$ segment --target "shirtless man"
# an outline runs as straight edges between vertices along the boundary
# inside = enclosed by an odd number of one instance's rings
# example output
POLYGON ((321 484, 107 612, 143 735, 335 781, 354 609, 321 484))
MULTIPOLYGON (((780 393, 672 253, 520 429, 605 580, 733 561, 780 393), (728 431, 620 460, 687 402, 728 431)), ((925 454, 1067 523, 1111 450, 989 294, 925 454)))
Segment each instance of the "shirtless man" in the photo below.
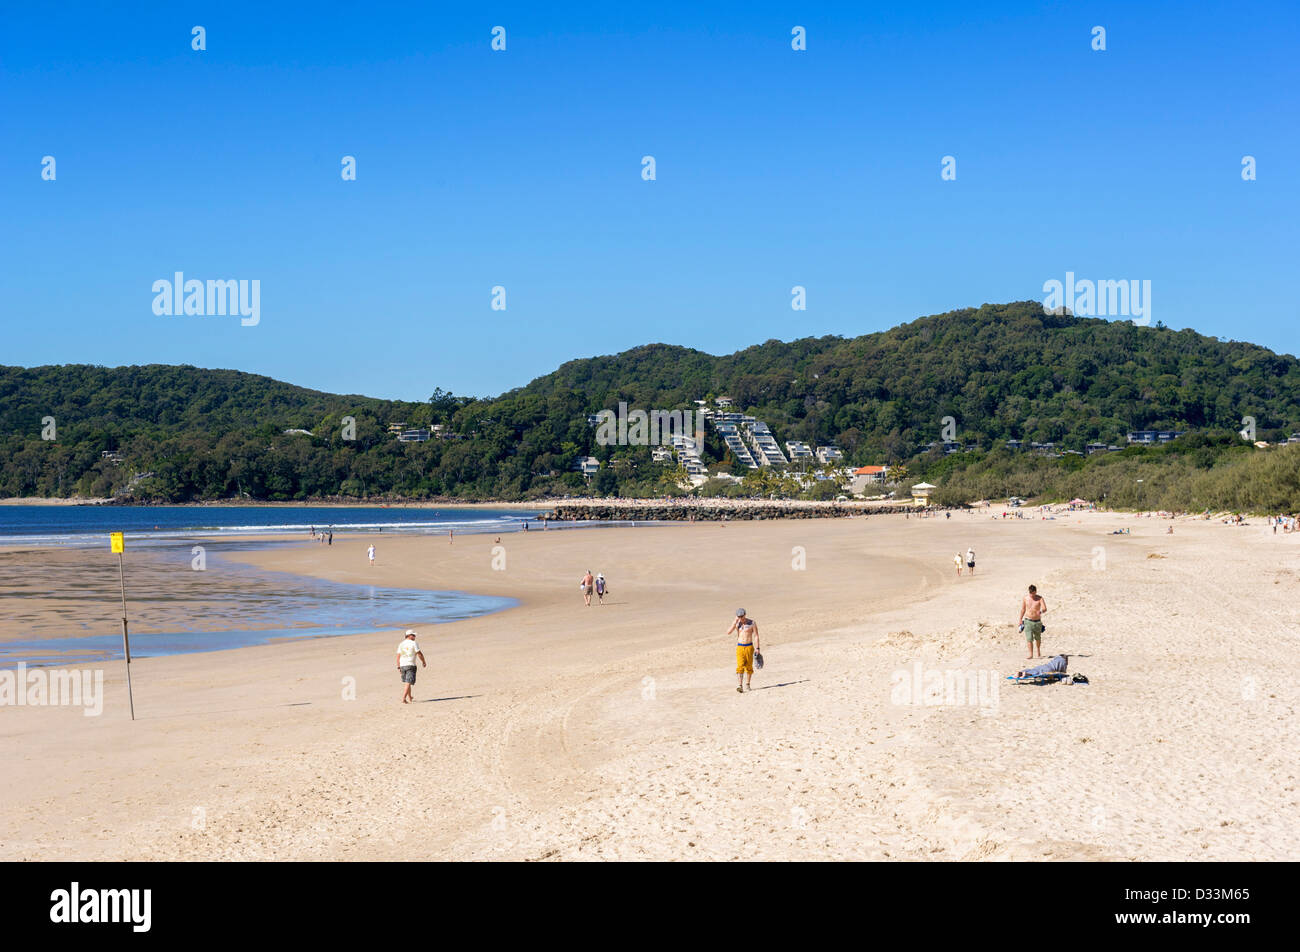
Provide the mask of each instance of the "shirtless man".
POLYGON ((594 584, 594 577, 588 569, 580 584, 582 589, 585 605, 590 608, 592 595, 594 584))
POLYGON ((754 653, 760 650, 758 628, 754 620, 746 616, 745 609, 737 609, 736 616, 727 632, 728 637, 735 632, 737 644, 736 649, 738 685, 737 692, 744 693, 745 686, 752 690, 752 678, 754 667, 754 653))
POLYGON ((1036 586, 1032 584, 1028 586, 1028 593, 1022 600, 1019 619, 1025 635, 1029 652, 1027 659, 1033 659, 1035 646, 1037 646, 1039 659, 1043 657, 1041 651, 1041 635, 1044 629, 1041 617, 1048 610, 1045 601, 1037 592, 1036 586))

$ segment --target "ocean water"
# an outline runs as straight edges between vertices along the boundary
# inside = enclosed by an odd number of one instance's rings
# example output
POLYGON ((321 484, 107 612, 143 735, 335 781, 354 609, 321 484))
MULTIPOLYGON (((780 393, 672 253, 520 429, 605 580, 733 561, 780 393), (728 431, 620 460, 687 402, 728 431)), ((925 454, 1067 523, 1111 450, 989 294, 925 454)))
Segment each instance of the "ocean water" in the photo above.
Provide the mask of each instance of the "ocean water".
POLYGON ((384 532, 441 534, 453 529, 457 533, 502 533, 522 530, 525 522, 536 525, 541 511, 448 508, 267 506, 0 506, 0 545, 107 546, 109 532, 124 531, 131 545, 150 545, 197 536, 229 538, 259 534, 299 534, 309 538, 310 527, 332 529, 337 543, 339 535, 384 532))

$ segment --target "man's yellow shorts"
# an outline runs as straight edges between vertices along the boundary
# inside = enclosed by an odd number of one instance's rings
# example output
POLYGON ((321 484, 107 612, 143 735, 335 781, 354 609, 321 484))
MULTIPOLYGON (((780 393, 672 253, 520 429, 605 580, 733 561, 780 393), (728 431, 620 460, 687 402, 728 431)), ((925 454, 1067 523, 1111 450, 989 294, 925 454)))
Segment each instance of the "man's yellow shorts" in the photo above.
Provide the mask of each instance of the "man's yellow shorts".
POLYGON ((737 666, 736 670, 737 674, 744 673, 752 674, 754 670, 753 662, 754 656, 754 647, 751 643, 750 645, 737 645, 736 652, 737 666))

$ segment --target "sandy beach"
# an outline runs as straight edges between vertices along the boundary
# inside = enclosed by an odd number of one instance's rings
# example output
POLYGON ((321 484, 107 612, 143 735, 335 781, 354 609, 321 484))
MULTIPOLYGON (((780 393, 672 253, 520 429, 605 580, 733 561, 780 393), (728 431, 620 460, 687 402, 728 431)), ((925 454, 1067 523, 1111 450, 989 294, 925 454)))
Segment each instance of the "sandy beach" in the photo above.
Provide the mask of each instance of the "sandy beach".
MULTIPOLYGON (((1249 526, 1075 512, 1048 521, 959 512, 950 519, 858 518, 555 531, 493 535, 352 537, 329 548, 306 543, 239 556, 256 567, 343 582, 512 596, 518 608, 439 626, 411 618, 430 666, 420 670, 413 705, 402 706, 394 656, 400 630, 133 662, 136 722, 128 718, 122 662, 103 664, 106 706, 98 718, 73 707, 0 707, 0 860, 469 859, 1284 860, 1300 858, 1295 721, 1300 688, 1288 670, 1300 629, 1300 536, 1273 535, 1260 519, 1249 526), (1029 686, 1001 680, 1027 663, 1015 624, 1021 595, 1033 581, 1049 603, 1043 654, 1066 652, 1090 685, 1029 686), (766 663, 746 695, 735 693, 734 640, 723 634, 739 605, 759 622, 766 663), (936 672, 981 684, 980 696, 934 705, 912 689, 936 672), (584 606, 577 583, 586 569, 605 573, 611 590, 603 605, 584 606), (977 574, 957 578, 951 558, 974 547, 977 574)), ((67 608, 65 593, 33 594, 23 607, 30 619, 67 608)), ((119 622, 110 604, 94 624, 113 634, 119 622)), ((75 556, 108 562, 107 549, 75 556)))

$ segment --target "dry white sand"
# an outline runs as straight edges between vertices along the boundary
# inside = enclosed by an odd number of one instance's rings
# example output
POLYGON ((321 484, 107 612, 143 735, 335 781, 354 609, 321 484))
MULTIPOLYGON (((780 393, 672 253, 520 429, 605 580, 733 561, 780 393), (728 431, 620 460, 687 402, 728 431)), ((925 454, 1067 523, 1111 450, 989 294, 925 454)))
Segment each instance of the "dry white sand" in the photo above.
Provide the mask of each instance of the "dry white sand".
MULTIPOLYGON (((1300 537, 1181 519, 1170 537, 1162 520, 1095 514, 1010 522, 960 513, 949 520, 888 517, 539 532, 503 536, 504 570, 493 570, 493 537, 376 537, 378 565, 367 567, 364 538, 260 552, 243 558, 262 566, 342 581, 514 595, 521 607, 482 619, 417 627, 430 668, 420 671, 415 705, 402 706, 394 656, 399 630, 133 663, 137 721, 128 721, 121 661, 105 664, 107 707, 97 719, 70 707, 0 707, 0 859, 946 859, 1275 860, 1300 858, 1294 658, 1300 626, 1300 537), (1044 653, 1069 652, 1090 686, 1016 686, 1000 679, 1026 663, 1015 623, 1021 593, 1032 580, 1048 600, 1044 653), (724 633, 738 605, 759 621, 766 664, 747 695, 735 693, 734 644, 724 633), (985 675, 983 694, 964 703, 910 704, 899 692, 918 677, 985 675), (604 606, 583 607, 577 583, 585 569, 605 572, 612 590, 604 606), (978 574, 957 579, 951 556, 974 545, 978 574), (1132 536, 1107 535, 1115 525, 1133 526, 1132 536)), ((118 630, 111 610, 99 623, 105 634, 118 630)))

